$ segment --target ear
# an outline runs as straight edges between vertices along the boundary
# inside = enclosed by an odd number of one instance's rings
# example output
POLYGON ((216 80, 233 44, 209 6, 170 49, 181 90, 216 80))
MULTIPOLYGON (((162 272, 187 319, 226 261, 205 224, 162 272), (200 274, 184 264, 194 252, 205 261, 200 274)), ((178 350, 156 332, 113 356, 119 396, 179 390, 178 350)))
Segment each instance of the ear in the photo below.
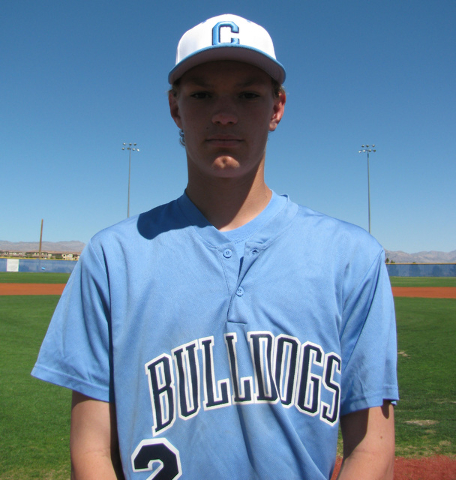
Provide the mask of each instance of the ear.
POLYGON ((274 102, 273 113, 270 121, 269 130, 271 132, 275 130, 280 122, 284 114, 284 110, 286 101, 286 95, 283 91, 278 97, 274 97, 274 102))
POLYGON ((182 129, 182 124, 180 115, 179 110, 177 98, 173 92, 168 92, 168 98, 171 116, 179 128, 182 129))

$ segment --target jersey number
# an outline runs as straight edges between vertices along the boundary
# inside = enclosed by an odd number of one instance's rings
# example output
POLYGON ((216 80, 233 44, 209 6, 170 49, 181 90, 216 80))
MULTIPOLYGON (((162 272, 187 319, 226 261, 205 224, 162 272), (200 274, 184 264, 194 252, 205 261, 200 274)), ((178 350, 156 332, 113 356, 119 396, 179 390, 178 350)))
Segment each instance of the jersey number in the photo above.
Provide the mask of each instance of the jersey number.
POLYGON ((182 474, 179 452, 174 446, 165 439, 151 439, 142 441, 133 453, 131 459, 134 472, 147 471, 152 471, 152 473, 146 480, 171 480, 178 479, 182 474))

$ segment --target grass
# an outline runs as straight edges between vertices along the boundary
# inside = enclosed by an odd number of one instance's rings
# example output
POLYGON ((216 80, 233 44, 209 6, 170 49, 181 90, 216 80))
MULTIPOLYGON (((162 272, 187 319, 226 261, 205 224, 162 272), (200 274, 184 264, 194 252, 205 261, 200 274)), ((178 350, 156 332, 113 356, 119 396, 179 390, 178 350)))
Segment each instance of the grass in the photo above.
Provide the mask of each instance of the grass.
POLYGON ((52 314, 58 301, 59 296, 0 296, 0 376, 1 380, 0 393, 0 476, 1 480, 37 479, 56 480, 68 480, 70 476, 69 455, 69 432, 71 392, 65 389, 36 380, 30 374, 32 368, 52 314))
POLYGON ((396 430, 397 454, 402 456, 440 454, 456 455, 456 357, 454 351, 454 343, 456 328, 456 300, 445 299, 395 298, 397 320, 398 342, 398 373, 401 399, 396 409, 396 430))
MULTIPOLYGON (((70 273, 33 272, 0 272, 0 283, 67 283, 70 273)), ((392 286, 429 287, 456 287, 456 277, 390 277, 390 279, 392 286)))
POLYGON ((394 287, 456 287, 456 277, 390 277, 391 285, 394 287))
POLYGON ((62 273, 40 272, 0 272, 0 283, 33 283, 62 284, 66 284, 70 275, 69 273, 62 273))
MULTIPOLYGON (((31 479, 54 480, 66 480, 70 479, 69 448, 70 406, 71 394, 68 390, 39 381, 29 376, 59 296, 0 296, 0 452, 0 480, 26 480, 31 479)), ((395 298, 398 334, 398 370, 401 399, 396 408, 396 450, 398 456, 418 456, 438 454, 456 455, 456 357, 454 353, 454 341, 456 329, 456 300, 437 299, 395 298)), ((64 274, 38 273, 20 273, 18 277, 20 282, 25 282, 24 278, 31 275, 30 279, 53 278, 56 283, 63 283, 64 274)), ((437 286, 441 279, 406 279, 409 286, 437 286)), ((0 281, 4 281, 1 277, 15 273, 0 274, 0 281)))

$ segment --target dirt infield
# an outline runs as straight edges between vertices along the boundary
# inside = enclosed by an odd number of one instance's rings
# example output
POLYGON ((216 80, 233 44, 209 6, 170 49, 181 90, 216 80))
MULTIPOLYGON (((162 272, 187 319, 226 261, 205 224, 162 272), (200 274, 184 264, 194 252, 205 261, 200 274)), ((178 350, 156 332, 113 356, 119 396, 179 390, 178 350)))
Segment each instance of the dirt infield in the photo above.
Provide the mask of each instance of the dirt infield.
POLYGON ((396 297, 406 297, 429 298, 443 298, 456 299, 456 287, 392 287, 393 295, 396 297))
POLYGON ((66 284, 50 284, 28 283, 0 283, 0 295, 61 295, 66 284))
MULTIPOLYGON (((430 457, 418 458, 408 458, 398 457, 395 460, 394 475, 394 480, 456 480, 456 459, 449 457, 439 455, 430 457)), ((338 458, 332 480, 335 480, 340 469, 341 459, 338 458)))
MULTIPOLYGON (((61 295, 66 284, 34 284, 30 283, 22 284, 18 283, 16 284, 0 283, 0 295, 61 295)), ((456 287, 392 287, 393 295, 396 297, 408 297, 431 298, 445 298, 456 299, 456 287)))

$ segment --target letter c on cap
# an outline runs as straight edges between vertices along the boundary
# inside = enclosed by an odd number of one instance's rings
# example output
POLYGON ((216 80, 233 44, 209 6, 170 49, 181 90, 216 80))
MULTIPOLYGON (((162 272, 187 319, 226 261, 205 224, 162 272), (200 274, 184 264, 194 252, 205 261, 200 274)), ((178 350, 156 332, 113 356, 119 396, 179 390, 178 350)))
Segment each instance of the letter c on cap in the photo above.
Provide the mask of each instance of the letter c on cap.
MULTIPOLYGON (((221 42, 220 39, 220 31, 222 27, 230 27, 232 33, 239 33, 239 28, 234 22, 230 21, 223 21, 218 23, 213 27, 212 34, 212 43, 213 45, 217 45, 223 43, 229 43, 227 42, 221 42)), ((239 39, 237 38, 233 38, 232 36, 230 44, 239 44, 239 39)))

